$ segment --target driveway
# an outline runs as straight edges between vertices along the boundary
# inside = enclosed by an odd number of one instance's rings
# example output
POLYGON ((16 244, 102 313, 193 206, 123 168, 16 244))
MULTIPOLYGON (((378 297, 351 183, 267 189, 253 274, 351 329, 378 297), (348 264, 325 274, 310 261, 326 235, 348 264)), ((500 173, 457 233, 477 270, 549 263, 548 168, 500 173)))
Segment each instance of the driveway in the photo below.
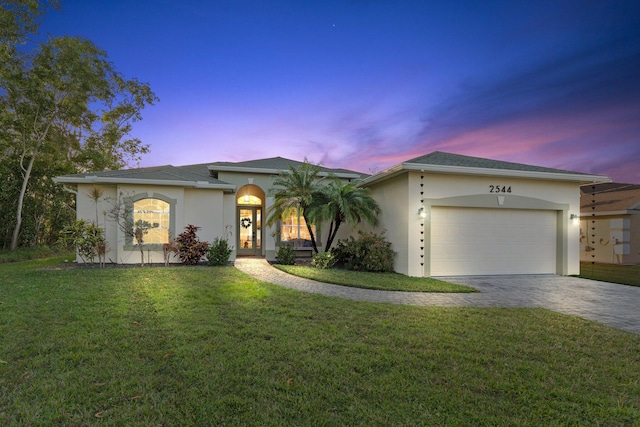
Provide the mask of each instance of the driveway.
POLYGON ((297 290, 361 301, 380 302, 424 306, 523 307, 542 307, 561 313, 578 316, 631 332, 640 334, 640 287, 626 286, 571 277, 551 275, 471 276, 437 277, 441 280, 469 286, 479 290, 479 293, 426 293, 370 290, 323 283, 290 275, 271 266, 264 259, 248 258, 238 258, 235 262, 235 266, 242 271, 261 280, 297 290))
POLYGON ((482 292, 478 296, 478 306, 541 307, 558 312, 578 316, 638 334, 640 334, 640 287, 615 284, 572 277, 549 275, 536 276, 524 275, 518 276, 437 277, 442 280, 473 287, 482 292))

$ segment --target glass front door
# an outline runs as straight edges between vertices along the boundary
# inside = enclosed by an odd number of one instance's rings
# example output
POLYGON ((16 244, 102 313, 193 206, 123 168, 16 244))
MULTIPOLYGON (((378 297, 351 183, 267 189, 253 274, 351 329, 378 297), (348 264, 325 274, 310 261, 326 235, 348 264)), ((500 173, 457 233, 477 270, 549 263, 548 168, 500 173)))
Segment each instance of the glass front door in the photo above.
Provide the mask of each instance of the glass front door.
POLYGON ((259 207, 238 207, 238 240, 237 245, 238 249, 237 253, 240 255, 254 255, 258 256, 262 254, 261 239, 261 220, 262 222, 261 214, 262 209, 259 207))

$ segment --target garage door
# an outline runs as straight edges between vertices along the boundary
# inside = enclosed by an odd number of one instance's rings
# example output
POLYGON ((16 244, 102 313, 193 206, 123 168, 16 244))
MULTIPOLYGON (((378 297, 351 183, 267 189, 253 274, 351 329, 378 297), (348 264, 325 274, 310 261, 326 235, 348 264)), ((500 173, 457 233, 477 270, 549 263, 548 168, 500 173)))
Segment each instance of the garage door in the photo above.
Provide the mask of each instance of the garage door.
POLYGON ((556 272, 556 211, 469 208, 433 207, 431 211, 431 276, 454 275, 530 274, 547 274, 556 272))

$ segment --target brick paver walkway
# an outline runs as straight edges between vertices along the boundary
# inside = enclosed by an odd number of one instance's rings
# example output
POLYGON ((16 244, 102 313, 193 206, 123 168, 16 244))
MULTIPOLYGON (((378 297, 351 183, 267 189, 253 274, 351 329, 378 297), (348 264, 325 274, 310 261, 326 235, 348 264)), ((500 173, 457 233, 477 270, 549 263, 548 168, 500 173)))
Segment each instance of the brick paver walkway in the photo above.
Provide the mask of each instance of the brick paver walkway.
POLYGON ((626 286, 571 277, 551 275, 483 276, 440 277, 441 280, 469 286, 478 289, 480 293, 430 293, 371 290, 328 284, 287 274, 273 267, 265 259, 253 258, 237 258, 234 265, 245 273, 264 281, 297 290, 360 301, 379 302, 424 306, 522 307, 541 307, 562 313, 578 316, 638 334, 640 334, 640 287, 626 286))

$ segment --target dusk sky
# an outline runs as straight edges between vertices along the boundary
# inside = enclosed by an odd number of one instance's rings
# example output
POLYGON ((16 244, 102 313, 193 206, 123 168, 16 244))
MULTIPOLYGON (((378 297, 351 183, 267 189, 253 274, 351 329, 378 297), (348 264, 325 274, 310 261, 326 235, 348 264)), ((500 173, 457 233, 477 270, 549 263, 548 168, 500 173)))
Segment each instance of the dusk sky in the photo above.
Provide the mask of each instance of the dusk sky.
POLYGON ((640 183, 640 1, 590 0, 479 1, 327 0, 256 1, 66 0, 61 11, 47 13, 40 30, 43 34, 84 36, 106 51, 118 70, 149 84, 161 101, 143 111, 144 121, 136 123, 133 135, 150 145, 151 153, 143 157, 141 166, 176 165, 221 161, 239 161, 279 156, 370 173, 435 150, 605 175, 619 182, 640 183))

